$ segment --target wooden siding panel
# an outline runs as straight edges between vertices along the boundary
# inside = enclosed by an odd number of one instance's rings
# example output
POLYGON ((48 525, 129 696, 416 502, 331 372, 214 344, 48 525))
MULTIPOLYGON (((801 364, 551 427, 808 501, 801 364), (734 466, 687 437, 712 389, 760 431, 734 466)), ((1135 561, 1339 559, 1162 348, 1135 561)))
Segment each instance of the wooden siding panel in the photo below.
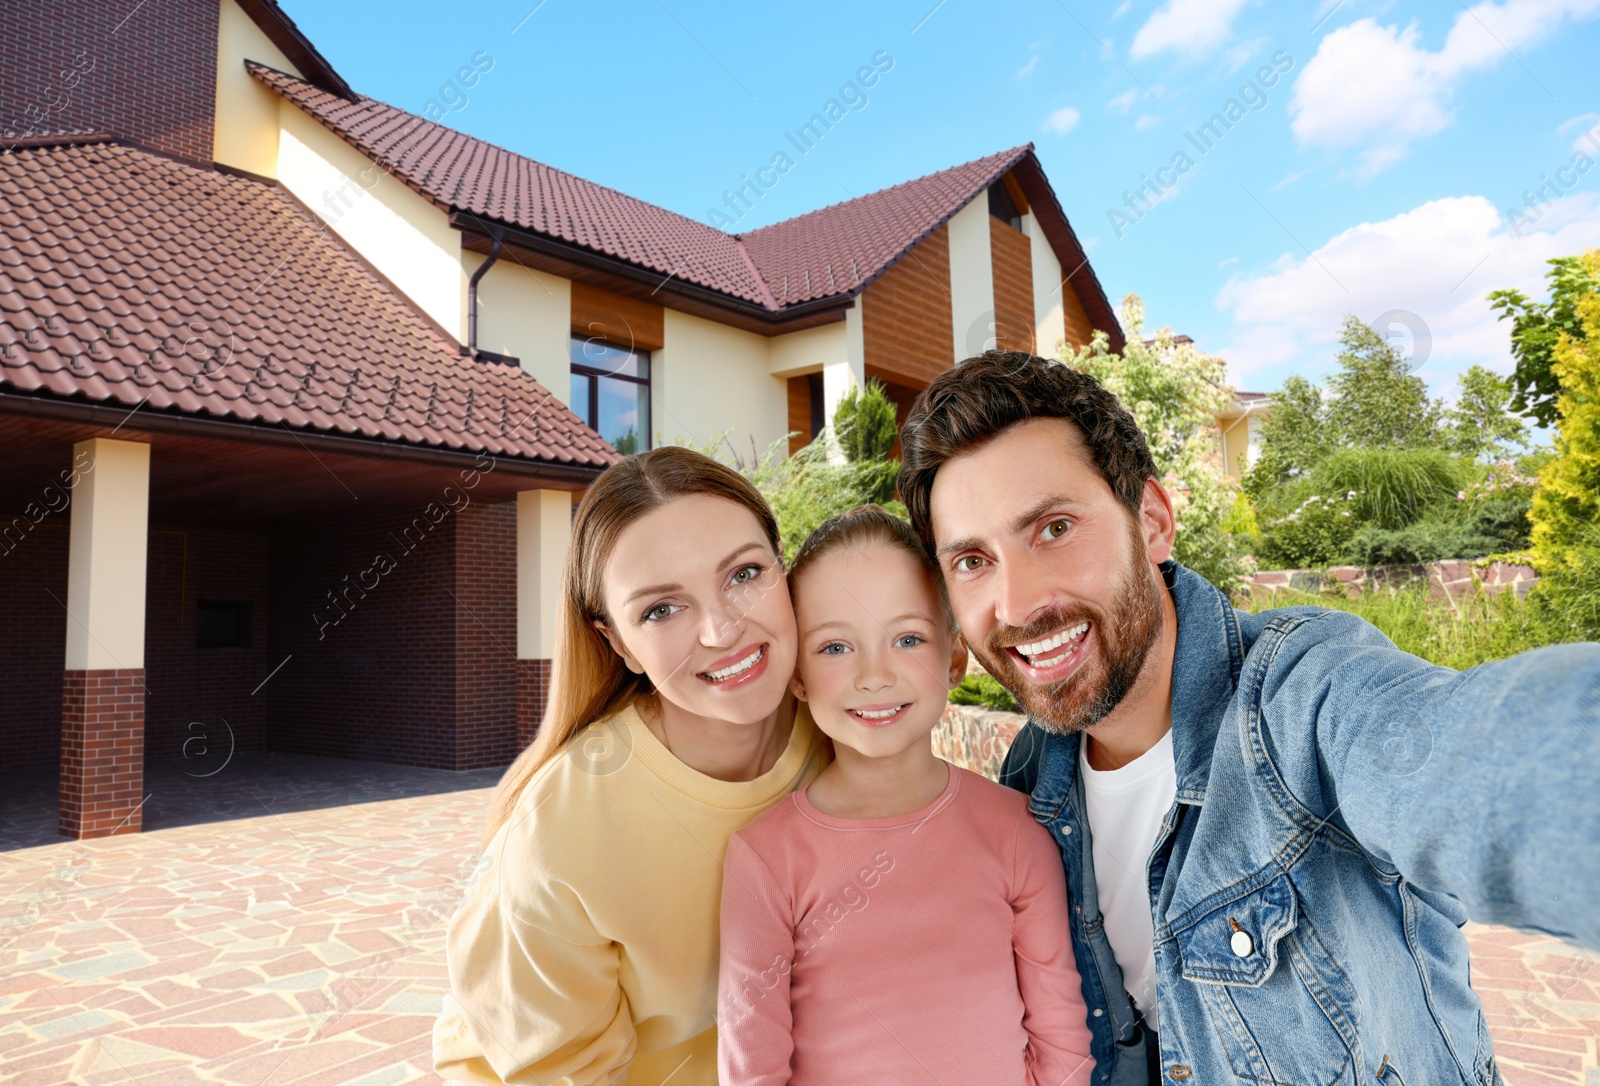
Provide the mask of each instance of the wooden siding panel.
MULTIPOLYGON (((1087 346, 1092 338, 1094 328, 1077 294, 1070 283, 1065 282, 1062 289, 1063 309, 1065 335, 1069 349, 1087 346)), ((1045 345, 1047 350, 1054 350, 1055 344, 1045 345)))
POLYGON ((656 350, 664 347, 664 319, 662 306, 612 292, 573 280, 571 287, 571 325, 574 334, 587 338, 597 337, 616 344, 642 350, 656 350))
POLYGON ((990 216, 990 225, 996 340, 998 349, 1033 353, 1035 349, 1034 312, 1030 238, 997 218, 990 216))
POLYGON ((948 227, 942 225, 873 282, 862 295, 865 365, 886 377, 913 387, 922 387, 956 361, 952 322, 948 227))
POLYGON ((790 432, 789 451, 791 455, 805 447, 811 440, 811 408, 810 381, 806 375, 787 379, 787 427, 790 432))

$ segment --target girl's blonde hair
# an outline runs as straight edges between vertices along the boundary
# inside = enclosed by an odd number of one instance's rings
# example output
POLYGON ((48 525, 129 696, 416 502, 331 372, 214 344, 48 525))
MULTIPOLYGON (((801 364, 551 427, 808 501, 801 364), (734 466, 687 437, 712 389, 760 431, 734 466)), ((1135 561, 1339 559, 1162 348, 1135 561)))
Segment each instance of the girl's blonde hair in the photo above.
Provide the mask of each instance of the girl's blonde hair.
POLYGON ((701 453, 674 445, 628 457, 609 468, 591 485, 576 512, 563 565, 547 708, 535 739, 505 772, 490 802, 485 838, 489 840, 509 819, 524 788, 542 766, 552 760, 579 729, 622 708, 638 695, 652 692, 645 676, 629 672, 593 620, 614 626, 604 607, 603 574, 620 533, 640 518, 677 498, 703 494, 725 499, 748 509, 758 520, 775 555, 781 563, 782 551, 776 518, 758 490, 738 472, 701 453))
POLYGON ((924 547, 911 525, 875 503, 860 506, 831 518, 812 531, 798 551, 788 573, 791 596, 797 598, 800 581, 812 565, 823 556, 841 549, 872 543, 879 543, 903 551, 922 568, 933 584, 948 628, 953 633, 957 627, 944 582, 936 563, 924 547))

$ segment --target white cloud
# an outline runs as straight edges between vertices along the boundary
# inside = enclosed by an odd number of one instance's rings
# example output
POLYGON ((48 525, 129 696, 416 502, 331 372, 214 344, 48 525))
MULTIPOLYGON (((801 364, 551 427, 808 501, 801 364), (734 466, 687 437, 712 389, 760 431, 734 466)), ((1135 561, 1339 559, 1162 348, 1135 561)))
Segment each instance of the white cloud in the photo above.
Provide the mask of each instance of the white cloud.
POLYGON ((1558 134, 1564 136, 1573 131, 1578 132, 1571 145, 1572 151, 1593 156, 1600 151, 1600 114, 1590 112, 1573 117, 1558 127, 1558 134))
POLYGON ((1134 124, 1134 128, 1138 131, 1144 131, 1157 126, 1161 123, 1161 118, 1157 116, 1149 114, 1145 114, 1138 117, 1134 124))
POLYGON ((1040 58, 1038 54, 1034 54, 1015 72, 1013 78, 1021 79, 1029 75, 1035 70, 1040 58))
POLYGON ((1145 23, 1136 34, 1131 50, 1131 57, 1141 59, 1169 51, 1190 56, 1195 56, 1216 48, 1225 42, 1230 34, 1233 20, 1244 5, 1245 0, 1167 0, 1145 23))
POLYGON ((1108 102, 1108 107, 1114 112, 1121 114, 1127 113, 1140 96, 1141 91, 1137 89, 1131 89, 1116 96, 1108 102))
POLYGON ((1064 107, 1054 111, 1046 118, 1043 127, 1047 130, 1059 135, 1065 135, 1076 127, 1080 119, 1080 112, 1074 107, 1064 107))
MULTIPOLYGON (((1509 326, 1497 320, 1484 298, 1491 289, 1514 287, 1542 298, 1547 259, 1592 248, 1600 237, 1600 196, 1587 192, 1555 201, 1540 215, 1536 230, 1524 226, 1520 236, 1486 197, 1474 195, 1433 200, 1387 220, 1357 225, 1331 238, 1307 258, 1296 252, 1284 255, 1259 274, 1232 277, 1217 296, 1218 307, 1233 311, 1233 342, 1217 352, 1228 360, 1234 379, 1246 385, 1274 385, 1291 371, 1315 375, 1331 367, 1339 325, 1346 311, 1369 323, 1394 310, 1420 317, 1431 338, 1431 350, 1418 369, 1438 393, 1447 392, 1458 374, 1475 363, 1509 373, 1509 326)), ((1411 338, 1397 335, 1409 317, 1385 322, 1407 347, 1411 338)))
POLYGON ((1469 73, 1497 66, 1509 53, 1550 35, 1567 20, 1584 20, 1600 14, 1600 0, 1486 0, 1458 14, 1442 46, 1436 52, 1422 46, 1419 24, 1382 26, 1370 16, 1328 33, 1296 79, 1290 104, 1293 131, 1303 144, 1343 149, 1362 148, 1363 156, 1356 176, 1369 177, 1403 159, 1411 141, 1433 135, 1448 126, 1453 118, 1449 107, 1456 87, 1469 73))
POLYGON ((1130 9, 1132 0, 1123 0, 1110 15, 1110 21, 1116 21, 1130 9))

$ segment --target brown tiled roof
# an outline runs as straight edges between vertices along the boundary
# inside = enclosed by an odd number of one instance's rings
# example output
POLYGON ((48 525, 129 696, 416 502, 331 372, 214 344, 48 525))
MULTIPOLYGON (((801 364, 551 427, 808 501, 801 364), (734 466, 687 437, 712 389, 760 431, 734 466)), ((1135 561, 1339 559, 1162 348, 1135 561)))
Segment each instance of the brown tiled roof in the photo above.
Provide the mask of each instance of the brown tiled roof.
POLYGON ((142 413, 178 413, 419 446, 499 454, 570 466, 602 467, 618 459, 614 450, 520 368, 464 360, 452 342, 275 185, 209 171, 120 144, 80 143, 0 152, 0 391, 124 406, 142 413))
POLYGON ((344 99, 294 76, 248 60, 251 74, 442 208, 496 222, 524 229, 782 314, 786 308, 825 298, 853 296, 1008 170, 1017 167, 1044 226, 1096 327, 1106 327, 1117 350, 1123 341, 1114 315, 1028 144, 740 235, 729 235, 700 222, 567 173, 365 96, 344 99))
POLYGON ((769 304, 760 280, 741 252, 736 239, 705 224, 556 169, 363 95, 349 101, 293 76, 247 60, 250 73, 438 205, 532 231, 749 302, 769 304))
POLYGON ((755 230, 743 236, 744 245, 780 303, 792 304, 834 294, 856 292, 991 185, 1032 149, 1025 145, 755 230))

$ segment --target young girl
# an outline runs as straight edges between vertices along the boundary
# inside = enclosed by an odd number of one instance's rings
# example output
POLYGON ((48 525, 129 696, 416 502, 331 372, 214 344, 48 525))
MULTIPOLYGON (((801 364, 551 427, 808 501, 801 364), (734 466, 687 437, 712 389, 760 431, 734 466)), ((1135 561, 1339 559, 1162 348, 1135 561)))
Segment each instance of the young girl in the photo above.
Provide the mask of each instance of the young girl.
POLYGON ((732 836, 723 885, 719 1001, 719 1073, 722 1086, 969 1083, 1057 1086, 1088 1083, 1093 1069, 1080 982, 1069 940, 1065 889, 1056 845, 1028 811, 1025 796, 934 757, 929 738, 967 659, 937 575, 910 527, 877 506, 866 506, 826 522, 803 545, 788 576, 801 636, 795 690, 834 745, 835 759, 809 786, 794 792, 732 836))

